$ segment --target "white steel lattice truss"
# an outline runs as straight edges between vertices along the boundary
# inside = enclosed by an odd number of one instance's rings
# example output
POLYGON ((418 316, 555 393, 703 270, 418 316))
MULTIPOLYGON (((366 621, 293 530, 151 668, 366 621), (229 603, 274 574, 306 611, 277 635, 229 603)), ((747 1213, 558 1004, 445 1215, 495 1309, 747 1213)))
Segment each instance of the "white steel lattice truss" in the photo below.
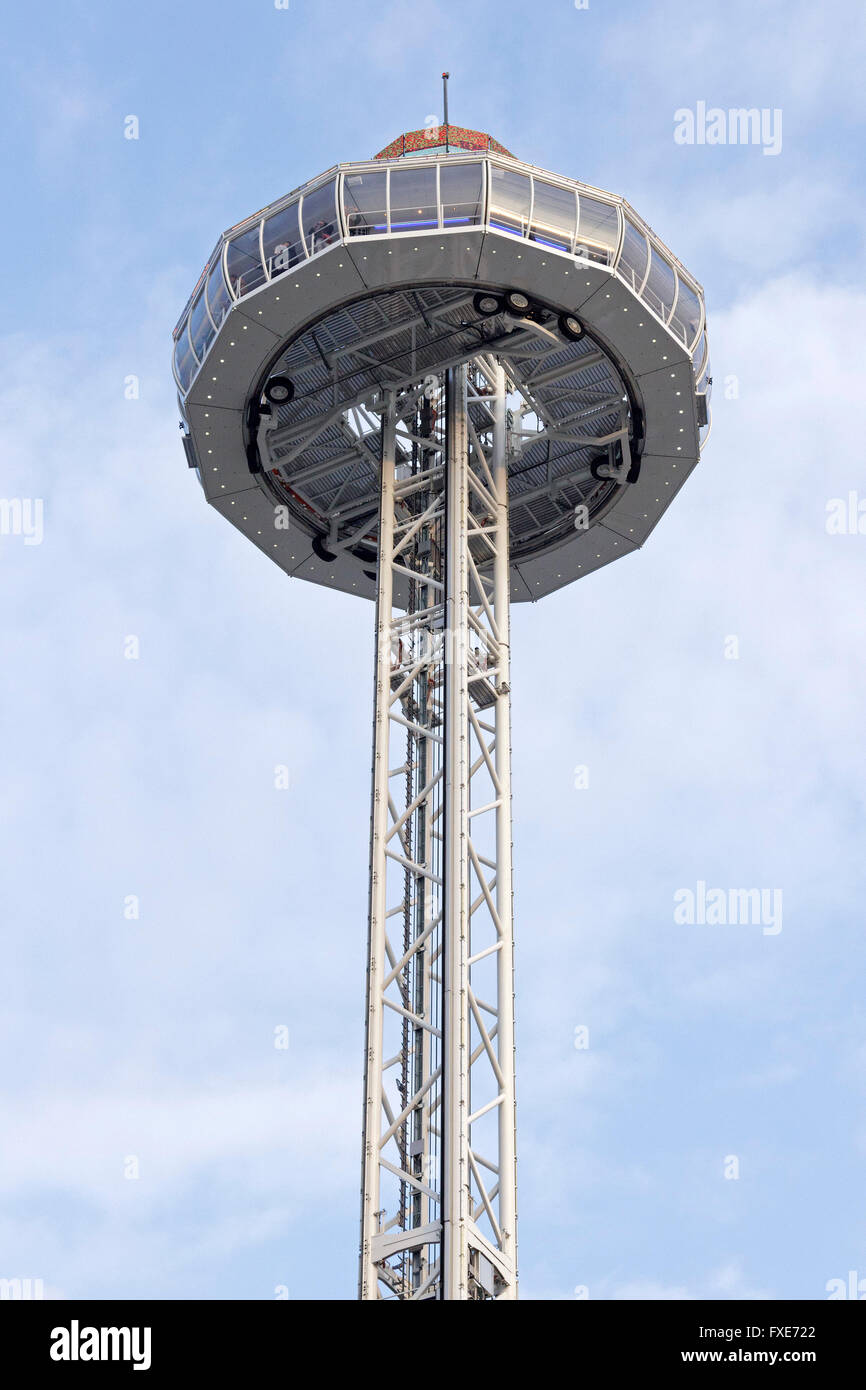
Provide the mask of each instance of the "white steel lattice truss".
POLYGON ((382 399, 382 449, 371 848, 371 872, 360 1289, 362 1299, 509 1299, 517 1296, 509 671, 509 592, 506 379, 501 363, 486 355, 382 399))

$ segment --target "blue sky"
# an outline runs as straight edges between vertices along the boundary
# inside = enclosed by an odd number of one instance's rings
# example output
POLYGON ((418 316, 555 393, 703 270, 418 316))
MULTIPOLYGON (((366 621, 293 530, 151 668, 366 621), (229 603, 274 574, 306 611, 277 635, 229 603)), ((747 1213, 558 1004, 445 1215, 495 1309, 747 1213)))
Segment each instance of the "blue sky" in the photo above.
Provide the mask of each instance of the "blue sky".
POLYGON ((207 506, 181 452, 169 362, 171 329, 220 231, 340 159, 363 158, 440 110, 440 70, 451 69, 451 119, 492 133, 523 159, 625 195, 706 286, 715 383, 713 434, 701 464, 642 552, 514 615, 514 751, 521 1278, 525 1298, 770 1298, 823 1298, 828 1280, 866 1273, 863 963, 866 534, 827 534, 827 502, 866 492, 857 402, 862 398, 865 18, 861 7, 733 3, 570 4, 458 3, 151 3, 137 7, 57 2, 8 15, 0 89, 7 201, 0 380, 4 498, 44 498, 43 543, 0 535, 4 759, 0 1277, 40 1277, 52 1296, 189 1298, 354 1297, 356 1274, 371 701, 371 607, 287 579, 207 506), (674 893, 698 885, 783 890, 783 930, 675 923, 674 893), (783 147, 676 145, 674 112, 698 105, 781 110, 783 147), (290 767, 290 790, 274 790, 274 765, 290 767), (140 139, 123 139, 127 115, 139 117, 140 139), (589 788, 574 788, 575 766, 589 767, 589 788), (138 920, 124 918, 128 894, 141 900, 138 920))

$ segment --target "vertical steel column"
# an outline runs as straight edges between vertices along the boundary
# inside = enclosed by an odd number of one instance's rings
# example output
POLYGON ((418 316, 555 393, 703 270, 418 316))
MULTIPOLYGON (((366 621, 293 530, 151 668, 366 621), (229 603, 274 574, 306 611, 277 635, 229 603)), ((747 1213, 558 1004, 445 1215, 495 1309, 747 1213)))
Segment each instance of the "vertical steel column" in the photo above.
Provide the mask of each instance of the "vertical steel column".
POLYGON ((446 377, 446 567, 445 626, 447 646, 445 716, 445 823, 443 980, 442 1211, 443 1229, 440 1297, 449 1301, 468 1298, 468 1244, 469 1188, 468 1147, 469 1088, 468 1003, 468 797, 469 793, 468 642, 469 577, 468 572, 468 484, 467 375, 465 367, 449 368, 446 377))
POLYGON ((373 745, 366 1036, 366 1060, 363 1115, 364 1135, 362 1186, 360 1298, 378 1298, 378 1278, 373 1259, 373 1240, 379 1229, 380 1167, 379 1139, 382 1104, 383 1068, 382 1044, 383 1028, 382 980, 385 966, 386 922, 387 907, 386 896, 385 851, 389 820, 388 783, 390 691, 390 639, 393 587, 394 504, 396 408, 394 392, 387 393, 383 416, 380 497, 380 538, 376 624, 374 740, 373 745))
POLYGON ((496 812, 496 906, 501 926, 500 947, 498 954, 498 1058, 503 1077, 504 1098, 499 1110, 499 1155, 500 1177, 499 1211, 503 1250, 515 1274, 503 1297, 517 1298, 516 1185, 516 1104, 515 1081, 511 781, 509 527, 507 483, 507 410, 505 370, 500 362, 494 362, 491 375, 494 394, 494 424, 491 466, 497 509, 493 580, 494 617, 497 629, 499 673, 495 711, 495 767, 499 782, 500 803, 496 812))

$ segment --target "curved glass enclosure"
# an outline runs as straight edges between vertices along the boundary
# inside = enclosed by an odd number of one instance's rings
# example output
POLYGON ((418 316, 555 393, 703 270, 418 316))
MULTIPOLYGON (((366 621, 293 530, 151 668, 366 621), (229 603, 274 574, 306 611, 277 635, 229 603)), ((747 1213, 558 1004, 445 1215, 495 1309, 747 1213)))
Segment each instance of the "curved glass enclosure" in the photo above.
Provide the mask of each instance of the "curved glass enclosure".
POLYGON ((707 354, 707 340, 705 331, 702 331, 699 339, 693 350, 692 354, 696 378, 700 378, 707 364, 706 360, 707 354))
POLYGON ((621 213, 617 205, 604 202, 581 192, 579 196, 579 217, 576 253, 596 263, 612 265, 619 242, 621 213))
POLYGON ((262 235, 262 254, 267 275, 271 279, 291 268, 307 257, 300 231, 299 203, 291 203, 264 220, 262 235))
POLYGON ((674 311, 669 325, 679 338, 686 344, 692 343, 701 325, 701 305, 698 295, 678 273, 678 291, 674 311))
POLYGON ((265 283, 267 278, 262 262, 260 244, 260 225, 255 226, 235 237, 229 242, 226 257, 226 267, 229 287, 234 298, 239 299, 265 283))
POLYGON ((490 169, 490 180, 488 214, 489 225, 495 229, 515 234, 520 237, 527 236, 531 205, 531 176, 494 165, 490 169))
POLYGON ((410 165, 391 169, 389 180, 389 223, 391 232, 396 233, 408 231, 438 229, 439 225, 438 198, 438 166, 410 165))
POLYGON ((663 322, 667 323, 673 309, 676 295, 676 276, 672 266, 657 247, 652 247, 649 273, 641 297, 663 322))
POLYGON ((188 335, 188 323, 184 324, 176 339, 174 354, 174 366, 176 380, 183 394, 188 391, 199 364, 193 354, 188 335))
POLYGON ((441 215, 443 229, 480 224, 483 216, 484 178, 485 166, 479 161, 472 164, 443 164, 439 166, 441 215))
POLYGON ((265 209, 255 220, 242 223, 224 235, 175 329, 174 373, 182 395, 188 391, 230 307, 286 271, 344 241, 360 237, 450 232, 474 225, 537 242, 554 252, 613 270, 691 353, 698 373, 706 356, 702 294, 654 234, 621 200, 566 179, 537 174, 514 160, 472 156, 444 159, 422 158, 344 166, 265 209))
POLYGON ((228 292, 223 273, 221 248, 220 253, 212 267, 208 276, 206 291, 209 311, 216 330, 220 327, 231 305, 231 299, 228 292))
POLYGON ((643 287, 649 262, 650 249, 647 239, 641 231, 629 220, 625 218, 623 242, 617 268, 621 277, 636 294, 640 294, 643 287))
POLYGON ((561 251, 572 252, 577 230, 577 190, 560 187, 540 179, 534 179, 530 238, 561 251))
POLYGON ((387 194, 388 169, 376 169, 372 171, 345 176, 343 187, 343 198, 347 232, 349 236, 356 236, 387 233, 388 227, 387 194))
POLYGON ((190 312, 189 325, 189 334, 194 353, 198 360, 202 361, 209 346, 216 332, 207 307, 205 296, 205 287, 203 286, 195 300, 190 312))
POLYGON ((337 216, 336 193, 336 179, 331 181, 303 195, 300 206, 301 230, 308 257, 312 257, 340 240, 340 231, 337 216))

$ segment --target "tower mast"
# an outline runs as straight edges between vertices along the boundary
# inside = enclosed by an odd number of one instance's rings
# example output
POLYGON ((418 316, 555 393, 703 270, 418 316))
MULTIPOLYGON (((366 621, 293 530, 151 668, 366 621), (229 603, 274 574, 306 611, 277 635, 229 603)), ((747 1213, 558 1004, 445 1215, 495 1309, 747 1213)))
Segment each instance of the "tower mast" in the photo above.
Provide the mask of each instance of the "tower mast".
POLYGON ((511 887, 508 535, 505 371, 493 356, 479 356, 382 403, 379 573, 378 578, 360 1293, 362 1298, 473 1300, 516 1297, 516 1190, 514 1144, 513 955, 511 887))

